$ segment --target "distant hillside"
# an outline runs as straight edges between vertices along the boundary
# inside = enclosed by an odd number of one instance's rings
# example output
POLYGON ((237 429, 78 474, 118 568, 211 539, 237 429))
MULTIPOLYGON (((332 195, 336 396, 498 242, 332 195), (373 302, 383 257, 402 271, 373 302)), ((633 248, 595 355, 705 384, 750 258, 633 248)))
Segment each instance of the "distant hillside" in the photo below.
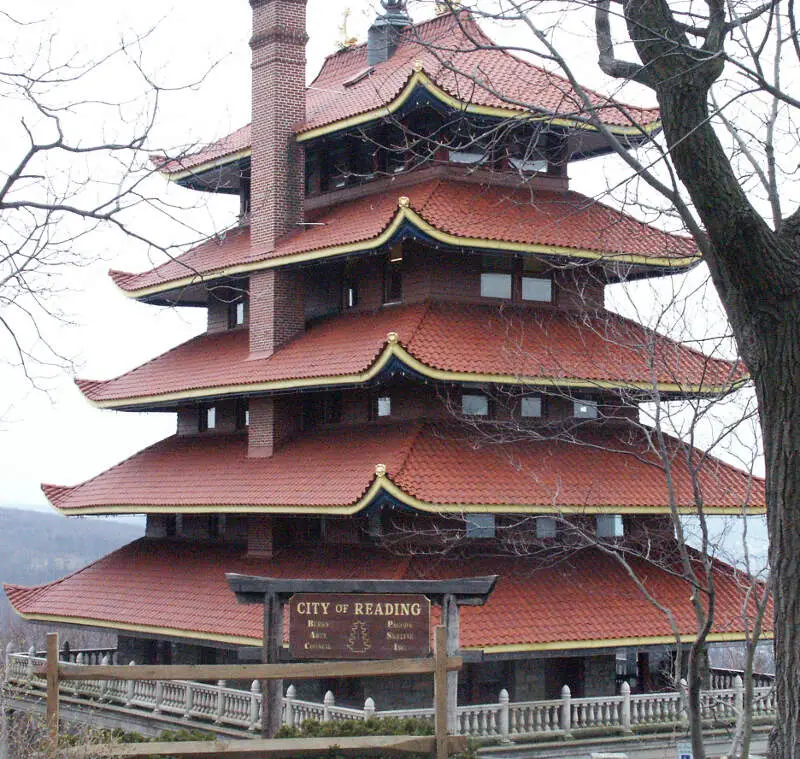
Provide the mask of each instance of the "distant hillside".
MULTIPOLYGON (((0 583, 31 585, 41 584, 57 579, 78 569, 142 535, 144 528, 134 524, 99 518, 66 518, 55 514, 11 508, 0 508, 0 583)), ((14 616, 3 593, 0 602, 0 639, 14 616)))

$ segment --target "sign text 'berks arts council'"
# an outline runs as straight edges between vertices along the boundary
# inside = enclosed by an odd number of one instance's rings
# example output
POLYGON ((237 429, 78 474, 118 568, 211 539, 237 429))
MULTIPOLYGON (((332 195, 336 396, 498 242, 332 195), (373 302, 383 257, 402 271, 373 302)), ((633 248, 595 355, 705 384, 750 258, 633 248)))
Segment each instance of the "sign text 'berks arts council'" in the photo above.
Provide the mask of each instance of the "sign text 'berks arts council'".
POLYGON ((426 656, 430 651, 430 601, 423 595, 399 594, 314 594, 301 593, 293 595, 289 603, 290 625, 289 643, 290 653, 295 658, 335 659, 379 659, 426 656))

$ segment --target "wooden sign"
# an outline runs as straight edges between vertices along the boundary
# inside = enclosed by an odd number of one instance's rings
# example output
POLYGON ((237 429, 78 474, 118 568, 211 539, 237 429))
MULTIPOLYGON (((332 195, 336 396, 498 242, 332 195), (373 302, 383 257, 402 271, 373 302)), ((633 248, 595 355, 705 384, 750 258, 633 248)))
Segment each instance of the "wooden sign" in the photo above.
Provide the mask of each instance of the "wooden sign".
POLYGON ((426 596, 417 594, 328 594, 298 593, 290 599, 289 646, 292 657, 308 659, 384 659, 426 656, 430 651, 430 601, 426 596))

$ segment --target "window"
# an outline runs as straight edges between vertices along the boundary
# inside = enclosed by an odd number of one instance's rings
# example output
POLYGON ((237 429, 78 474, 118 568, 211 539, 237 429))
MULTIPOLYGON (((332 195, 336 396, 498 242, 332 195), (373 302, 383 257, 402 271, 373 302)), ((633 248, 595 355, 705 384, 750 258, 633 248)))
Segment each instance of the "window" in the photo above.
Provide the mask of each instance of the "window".
POLYGON ((555 538, 557 530, 556 521, 553 517, 537 517, 535 522, 536 530, 536 537, 539 539, 548 539, 555 538))
POLYGON ((249 404, 246 399, 238 399, 236 405, 236 429, 241 430, 248 428, 250 423, 249 404))
POLYGON ((387 417, 391 415, 391 396, 379 396, 376 400, 376 417, 387 417))
POLYGON ((599 538, 609 538, 622 537, 624 534, 624 528, 622 516, 617 514, 602 514, 596 516, 596 533, 599 538))
POLYGON ((538 158, 512 158, 509 159, 510 164, 521 173, 527 173, 546 172, 548 168, 548 163, 546 159, 538 158))
POLYGON ((460 150, 449 150, 448 157, 449 162, 465 165, 477 165, 486 161, 488 157, 486 152, 482 151, 470 150, 458 151, 460 150))
POLYGON ((172 514, 170 515, 166 515, 165 520, 165 537, 175 537, 177 534, 177 519, 176 515, 172 514))
POLYGON ((552 279, 540 277, 523 276, 521 292, 522 300, 528 301, 547 302, 552 302, 552 279))
POLYGON ((245 304, 243 298, 228 304, 228 328, 231 329, 243 325, 245 321, 245 304))
POLYGON ((466 538, 494 538, 496 533, 495 524, 495 514, 467 514, 465 519, 466 525, 466 538))
POLYGON ((199 422, 198 427, 200 432, 211 430, 216 428, 216 407, 204 405, 199 407, 199 422))
POLYGON ((347 280, 344 285, 343 294, 343 305, 345 309, 351 309, 358 305, 358 294, 357 285, 354 280, 347 280))
POLYGON ((384 278, 384 303, 386 304, 402 302, 402 249, 398 247, 392 250, 387 261, 384 278))
POLYGON ((477 393, 462 393, 462 413, 466 416, 476 416, 489 417, 489 399, 486 395, 477 393))
POLYGON ((503 273, 481 273, 481 296, 486 297, 510 299, 512 294, 512 275, 503 273))
POLYGON ((528 396, 522 398, 520 409, 522 418, 538 418, 542 416, 542 400, 540 396, 528 396))
POLYGON ((598 416, 598 405, 596 401, 586 400, 575 400, 573 413, 575 418, 590 419, 596 419, 598 416))
POLYGON ((342 414, 342 397, 341 393, 329 393, 322 397, 322 424, 336 424, 341 422, 342 414))

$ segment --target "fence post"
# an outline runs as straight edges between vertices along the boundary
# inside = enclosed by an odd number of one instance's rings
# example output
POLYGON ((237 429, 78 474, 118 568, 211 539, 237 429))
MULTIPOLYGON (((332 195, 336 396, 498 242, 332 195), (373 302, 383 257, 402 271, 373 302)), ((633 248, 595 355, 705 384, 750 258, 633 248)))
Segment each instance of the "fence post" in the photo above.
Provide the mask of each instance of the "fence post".
MULTIPOLYGON (((100 701, 107 700, 107 695, 110 685, 109 680, 100 680, 100 701)), ((106 666, 110 665, 110 657, 106 654, 101 661, 101 665, 106 666)))
POLYGON ((285 702, 285 722, 290 727, 294 727, 295 723, 295 710, 294 701, 296 697, 296 689, 294 685, 290 684, 286 691, 285 702))
POLYGON ((333 692, 329 690, 324 694, 323 705, 323 722, 327 722, 330 721, 330 711, 331 707, 335 705, 335 700, 333 692))
POLYGON ((374 717, 376 709, 375 703, 372 697, 368 697, 365 701, 364 706, 364 719, 368 720, 374 717))
POLYGON ((49 747, 53 757, 56 756, 58 745, 59 717, 59 646, 58 633, 47 633, 47 644, 46 671, 47 690, 46 713, 49 747))
MULTIPOLYGON (((127 690, 126 695, 125 706, 127 707, 131 706, 135 696, 135 680, 132 679, 127 681, 127 690)), ((131 660, 128 667, 135 667, 135 661, 131 660)))
POLYGON ((499 696, 500 711, 499 718, 499 731, 502 739, 506 743, 509 739, 510 726, 509 711, 509 705, 510 697, 508 691, 505 689, 501 689, 499 696))
POLYGON ((224 705, 224 689, 226 686, 226 680, 219 680, 217 686, 217 703, 215 724, 219 724, 223 721, 224 705))
POLYGON ((28 650, 28 654, 26 670, 26 679, 29 685, 33 679, 34 673, 34 660, 36 653, 34 646, 30 646, 28 650))
POLYGON ((569 686, 565 684, 562 688, 561 693, 561 728, 565 736, 571 736, 571 692, 569 686))
POLYGON ((256 730, 260 724, 259 716, 259 706, 260 684, 258 680, 254 680, 251 685, 250 692, 250 706, 248 731, 252 732, 256 730))
POLYGON ((191 713, 194 707, 194 696, 195 694, 194 683, 190 682, 187 682, 185 693, 185 699, 183 717, 187 720, 191 719, 191 713))
POLYGON ((744 708, 744 690, 743 681, 740 675, 737 674, 734 679, 734 697, 735 717, 738 719, 743 712, 744 708))
POLYGON ((622 699, 620 720, 622 728, 625 733, 631 733, 631 692, 629 683, 627 681, 623 681, 621 688, 621 693, 622 699))
POLYGON ((434 646, 434 719, 436 746, 436 759, 448 759, 448 717, 447 638, 446 628, 442 625, 435 627, 434 646))

